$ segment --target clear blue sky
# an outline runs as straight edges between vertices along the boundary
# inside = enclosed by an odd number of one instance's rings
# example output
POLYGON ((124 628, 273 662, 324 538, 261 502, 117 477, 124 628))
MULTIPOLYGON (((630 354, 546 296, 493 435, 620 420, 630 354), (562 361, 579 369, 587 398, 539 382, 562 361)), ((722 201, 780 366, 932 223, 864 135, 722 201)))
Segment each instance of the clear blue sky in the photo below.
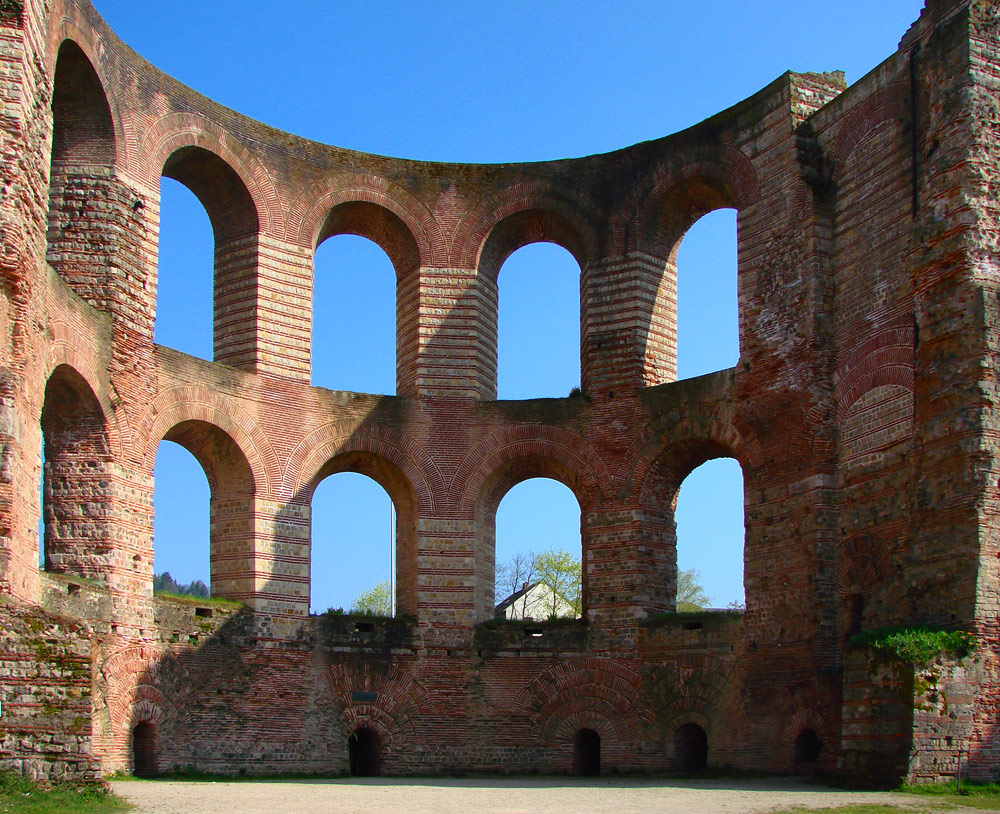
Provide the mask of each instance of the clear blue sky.
MULTIPOLYGON (((923 4, 918 0, 665 2, 488 2, 438 3, 258 2, 94 0, 96 6, 119 36, 153 64, 225 106, 296 134, 338 146, 408 158, 484 162, 541 160, 607 151, 684 129, 754 93, 786 70, 845 70, 851 83, 889 56, 923 4)), ((316 255, 315 385, 394 394, 393 271, 382 251, 363 239, 344 236, 323 243, 316 255)), ((500 397, 565 396, 579 381, 578 267, 565 250, 537 244, 516 252, 500 271, 500 397)), ((314 610, 350 605, 357 593, 389 575, 390 503, 381 488, 361 476, 342 474, 323 481, 314 498, 314 610)), ((728 367, 736 362, 735 217, 720 211, 699 221, 684 240, 679 258, 679 365, 682 378, 728 367)), ((210 359, 212 238, 206 214, 187 189, 164 179, 158 342, 210 359)), ((700 468, 683 484, 678 509, 680 568, 696 568, 717 607, 742 598, 742 483, 736 462, 718 460, 700 468)), ((208 487, 199 467, 185 451, 165 441, 156 462, 156 571, 168 570, 180 581, 208 578, 208 487)), ((519 550, 579 549, 579 509, 567 488, 537 479, 516 487, 501 504, 497 525, 499 559, 519 550)))

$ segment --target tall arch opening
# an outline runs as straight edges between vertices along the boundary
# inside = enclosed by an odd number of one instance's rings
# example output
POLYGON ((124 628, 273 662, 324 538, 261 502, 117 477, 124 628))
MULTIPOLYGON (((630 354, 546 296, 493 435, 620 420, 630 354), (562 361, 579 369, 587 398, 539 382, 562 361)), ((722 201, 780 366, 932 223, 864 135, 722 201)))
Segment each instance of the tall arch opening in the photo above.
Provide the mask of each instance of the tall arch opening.
POLYGON ((310 608, 313 614, 340 608, 349 612, 359 612, 382 616, 392 616, 394 608, 393 585, 395 574, 396 539, 395 507, 387 491, 370 476, 344 470, 331 475, 319 483, 313 494, 311 516, 310 608))
POLYGON ((154 591, 173 593, 198 593, 202 584, 211 594, 211 547, 210 516, 211 492, 204 470, 195 457, 180 444, 165 440, 158 446, 154 470, 153 519, 154 591))
POLYGON ((41 420, 43 469, 42 478, 42 534, 40 560, 46 571, 73 574, 104 581, 114 567, 112 526, 110 518, 114 490, 105 416, 97 398, 84 377, 67 365, 60 365, 51 374, 46 385, 41 420))
POLYGON ((584 728, 575 732, 573 740, 573 773, 578 776, 590 777, 599 776, 601 771, 601 740, 599 734, 594 729, 584 728))
POLYGON ((351 775, 359 777, 374 777, 379 775, 381 755, 381 740, 374 728, 363 726, 354 730, 348 738, 349 766, 351 775))
POLYGON ((732 209, 717 209, 702 216, 687 230, 676 251, 677 301, 677 373, 680 380, 734 367, 739 360, 739 336, 738 321, 736 211, 732 209))
POLYGON ((317 253, 314 265, 313 352, 313 384, 329 384, 338 389, 352 389, 340 383, 341 376, 347 373, 346 382, 355 381, 375 393, 415 395, 419 329, 418 314, 420 252, 415 238, 401 218, 384 207, 367 202, 351 201, 333 207, 321 225, 316 242, 317 249, 330 238, 337 237, 328 251, 317 253), (373 332, 376 336, 376 367, 363 364, 369 349, 367 342, 373 332), (338 326, 330 308, 351 321, 349 326, 338 326), (390 358, 395 362, 395 385, 390 384, 390 358), (393 308, 395 331, 389 327, 389 308, 393 308), (366 240, 342 240, 338 236, 352 236, 366 240), (327 255, 337 269, 334 273, 328 265, 327 255), (374 318, 374 323, 365 323, 365 315, 374 318), (371 246, 368 241, 380 249, 384 257, 371 246), (390 275, 386 259, 394 272, 390 275))
POLYGON ((195 194, 185 185, 163 175, 160 182, 160 199, 158 245, 158 264, 154 342, 208 361, 213 359, 213 302, 214 240, 211 223, 205 208, 195 194))
POLYGON ((738 358, 738 317, 735 215, 716 211, 735 208, 735 201, 723 181, 716 177, 698 176, 663 191, 643 209, 639 231, 639 250, 635 257, 639 277, 648 276, 647 288, 656 292, 655 296, 638 299, 645 338, 642 379, 647 387, 733 366, 738 358))
POLYGON ((674 771, 683 772, 693 772, 702 770, 707 767, 708 747, 707 734, 701 726, 693 722, 689 722, 679 727, 676 731, 674 737, 674 771))
POLYGON ((581 615, 582 586, 580 518, 580 507, 573 492, 561 482, 547 477, 530 477, 512 486, 501 498, 495 517, 495 613, 508 619, 543 620, 554 617, 573 618, 581 615))
POLYGON ((503 398, 518 398, 568 395, 571 389, 580 387, 580 272, 586 253, 584 240, 573 223, 561 214, 543 209, 529 209, 510 215, 495 225, 481 246, 477 271, 478 296, 482 303, 483 322, 480 327, 482 374, 492 393, 497 394, 498 352, 501 347, 513 357, 504 360, 503 398), (497 343, 501 326, 506 336, 497 343), (505 275, 501 290, 499 280, 502 269, 505 275), (549 358, 539 361, 539 353, 549 358))
MULTIPOLYGON (((211 224, 214 256, 212 280, 212 359, 244 369, 253 370, 256 362, 257 336, 257 278, 259 221, 256 206, 245 184, 236 171, 217 155, 201 147, 187 146, 176 150, 165 160, 161 175, 185 186, 200 202, 211 224)), ((184 302, 177 303, 178 314, 160 313, 162 302, 157 301, 157 336, 190 330, 188 307, 184 302)), ((158 276, 172 275, 178 278, 167 287, 169 292, 175 283, 182 285, 189 275, 199 273, 184 265, 178 268, 158 267, 158 276)), ((184 220, 194 219, 189 198, 182 206, 184 220)), ((179 197, 172 188, 168 194, 168 214, 179 197)), ((168 225, 167 236, 174 230, 168 225)))
POLYGON ((374 241, 351 234, 339 234, 324 240, 317 248, 314 259, 312 341, 312 385, 331 389, 392 395, 396 392, 396 273, 389 257, 374 241))
POLYGON ((96 307, 108 311, 111 304, 108 270, 115 261, 108 218, 115 217, 116 197, 113 192, 113 166, 115 154, 115 133, 110 106, 97 72, 80 47, 72 40, 64 40, 60 46, 55 69, 52 102, 53 123, 47 231, 47 260, 76 293, 96 307))
POLYGON ((661 564, 649 586, 649 608, 653 613, 668 610, 690 611, 702 608, 725 606, 740 610, 744 605, 744 493, 741 468, 726 442, 712 439, 690 439, 669 443, 652 462, 642 484, 639 496, 643 509, 643 539, 651 557, 661 564))
MULTIPOLYGON (((369 452, 347 452, 333 457, 322 466, 306 488, 311 508, 310 553, 310 609, 319 614, 329 608, 350 611, 361 593, 376 588, 388 594, 389 614, 416 615, 417 582, 416 577, 417 504, 414 491, 404 471, 388 460, 369 452)), ((385 599, 374 608, 358 610, 384 615, 385 599)))
POLYGON ((254 595, 256 570, 253 545, 255 517, 255 481, 249 462, 236 442, 222 429, 201 420, 187 420, 174 425, 164 436, 163 442, 172 442, 191 454, 204 474, 207 490, 194 487, 200 480, 189 460, 179 467, 176 460, 185 454, 169 444, 160 443, 154 480, 154 570, 161 574, 174 566, 181 575, 180 580, 203 581, 206 545, 204 505, 207 496, 207 536, 209 589, 212 596, 244 600, 254 595), (179 483, 166 483, 166 492, 161 487, 160 457, 165 452, 172 460, 169 478, 179 478, 179 483), (200 562, 202 566, 191 569, 191 562, 200 562))
POLYGON ((155 725, 149 722, 140 722, 133 729, 131 735, 131 747, 132 771, 134 776, 142 778, 149 778, 154 777, 158 774, 157 765, 157 735, 155 725))
POLYGON ((693 469, 682 482, 676 498, 675 512, 678 579, 677 610, 693 610, 697 607, 743 607, 745 603, 744 586, 744 490, 742 470, 738 462, 731 458, 714 458, 693 469))
POLYGON ((564 397, 580 386, 580 268, 572 254, 554 243, 532 243, 516 250, 504 261, 498 276, 498 347, 497 394, 499 399, 524 399, 544 397, 564 397))

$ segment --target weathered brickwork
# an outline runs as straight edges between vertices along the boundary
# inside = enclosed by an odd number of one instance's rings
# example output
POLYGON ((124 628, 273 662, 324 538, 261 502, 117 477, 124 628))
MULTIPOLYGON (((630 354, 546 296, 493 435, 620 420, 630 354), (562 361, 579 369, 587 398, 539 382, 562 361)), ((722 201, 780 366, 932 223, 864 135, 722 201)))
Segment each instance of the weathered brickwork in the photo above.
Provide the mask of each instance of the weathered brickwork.
POLYGON ((1000 778, 1000 328, 1000 15, 994 2, 931 0, 891 57, 849 89, 840 74, 786 74, 740 104, 687 131, 605 155, 521 165, 449 165, 381 157, 314 144, 239 116, 165 76, 124 46, 85 0, 26 0, 21 14, 0 16, 0 765, 53 776, 195 767, 216 772, 346 772, 361 765, 385 773, 592 771, 598 742, 600 771, 664 771, 726 766, 765 771, 820 771, 872 782, 952 776, 963 759, 975 778, 1000 778), (396 397, 311 388, 312 255, 323 240, 344 233, 366 236, 384 249, 397 271, 396 397), (498 271, 511 252, 537 240, 559 243, 580 263, 582 394, 560 399, 496 401, 498 271), (496 507, 513 485, 539 475, 567 484, 582 508, 583 619, 535 626, 492 623, 496 507), (367 474, 385 488, 397 509, 397 620, 309 615, 311 497, 320 481, 342 470, 367 474), (737 459, 744 471, 746 612, 676 615, 676 492, 693 468, 717 456, 737 459), (695 220, 718 207, 737 209, 740 362, 732 369, 676 381, 677 246, 695 220), (205 206, 215 234, 213 363, 154 345, 160 177, 183 182, 205 206), (210 485, 211 591, 241 604, 183 603, 152 596, 152 494, 155 451, 164 438, 185 446, 202 465, 210 485), (846 647, 857 631, 898 624, 946 625, 977 634, 975 655, 915 672, 846 647))

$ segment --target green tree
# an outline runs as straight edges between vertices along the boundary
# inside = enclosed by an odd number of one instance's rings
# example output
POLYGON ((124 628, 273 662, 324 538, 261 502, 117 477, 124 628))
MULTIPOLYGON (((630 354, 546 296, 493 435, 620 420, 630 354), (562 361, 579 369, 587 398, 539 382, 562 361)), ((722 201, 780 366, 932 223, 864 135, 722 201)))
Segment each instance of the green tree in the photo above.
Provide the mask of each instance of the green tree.
POLYGON ((705 592, 700 583, 700 576, 695 569, 677 571, 676 612, 689 612, 701 610, 708 608, 712 600, 705 592))
POLYGON ((581 561, 566 551, 552 549, 534 556, 533 569, 536 580, 544 583, 553 591, 551 615, 556 615, 559 611, 559 596, 569 603, 573 610, 572 615, 576 617, 581 615, 582 578, 581 561))
POLYGON ((388 579, 378 583, 371 588, 361 592, 354 601, 349 613, 375 616, 392 616, 391 595, 392 587, 388 579))

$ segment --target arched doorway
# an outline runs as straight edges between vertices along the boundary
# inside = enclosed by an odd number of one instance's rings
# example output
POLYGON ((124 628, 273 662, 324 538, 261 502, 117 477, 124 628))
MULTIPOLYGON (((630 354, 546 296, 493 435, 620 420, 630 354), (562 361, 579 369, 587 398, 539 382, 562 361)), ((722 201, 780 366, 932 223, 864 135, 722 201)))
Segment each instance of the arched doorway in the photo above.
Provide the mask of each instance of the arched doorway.
POLYGON ((592 777, 600 775, 601 765, 601 746, 599 734, 594 729, 584 728, 575 732, 573 740, 573 773, 578 776, 592 777))
POLYGON ((706 731, 696 723, 690 722, 680 727, 675 733, 674 740, 674 770, 681 772, 692 772, 704 769, 707 764, 708 745, 706 731))
POLYGON ((132 754, 133 774, 137 777, 152 777, 157 774, 156 747, 156 730, 154 724, 147 722, 140 722, 132 729, 132 754))
POLYGON ((797 774, 811 774, 815 772, 822 748, 822 742, 817 733, 811 729, 802 729, 796 738, 794 753, 795 762, 794 769, 797 774))
POLYGON ((379 774, 381 744, 379 736, 373 728, 366 726, 362 726, 352 732, 348 740, 350 772, 352 776, 361 777, 373 777, 379 774))

